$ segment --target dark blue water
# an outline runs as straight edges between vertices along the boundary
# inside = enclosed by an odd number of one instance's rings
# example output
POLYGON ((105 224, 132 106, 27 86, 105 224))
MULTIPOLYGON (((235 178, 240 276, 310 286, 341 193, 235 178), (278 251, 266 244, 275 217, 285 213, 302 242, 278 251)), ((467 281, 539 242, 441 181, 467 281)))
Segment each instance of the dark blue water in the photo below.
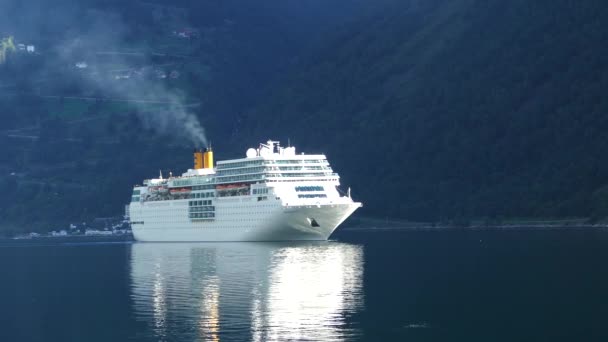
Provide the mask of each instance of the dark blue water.
POLYGON ((608 231, 521 231, 513 232, 467 231, 417 232, 411 231, 355 232, 341 231, 331 242, 322 243, 72 244, 29 245, 8 243, 0 245, 0 341, 243 341, 283 341, 287 340, 320 341, 364 340, 371 341, 571 341, 608 340, 608 231))

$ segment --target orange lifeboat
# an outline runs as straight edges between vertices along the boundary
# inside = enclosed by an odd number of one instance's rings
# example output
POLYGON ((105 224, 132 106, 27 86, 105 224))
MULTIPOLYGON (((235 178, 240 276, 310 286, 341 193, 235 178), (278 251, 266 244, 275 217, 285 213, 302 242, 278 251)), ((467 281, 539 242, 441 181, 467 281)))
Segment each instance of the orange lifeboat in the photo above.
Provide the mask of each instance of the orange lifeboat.
POLYGON ((189 194, 191 191, 191 189, 189 188, 173 188, 168 191, 172 194, 189 194))

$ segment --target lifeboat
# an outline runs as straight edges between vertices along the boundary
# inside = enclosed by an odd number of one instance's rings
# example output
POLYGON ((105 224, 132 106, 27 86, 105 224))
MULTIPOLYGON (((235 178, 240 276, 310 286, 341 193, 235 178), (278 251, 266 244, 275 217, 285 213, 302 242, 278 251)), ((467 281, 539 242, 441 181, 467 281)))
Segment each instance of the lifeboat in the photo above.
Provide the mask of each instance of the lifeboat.
POLYGON ((191 189, 189 188, 173 188, 168 191, 172 194, 189 194, 191 191, 191 189))
POLYGON ((249 188, 249 185, 247 184, 237 183, 239 184, 231 184, 217 185, 216 188, 218 190, 226 190, 244 188, 249 188))

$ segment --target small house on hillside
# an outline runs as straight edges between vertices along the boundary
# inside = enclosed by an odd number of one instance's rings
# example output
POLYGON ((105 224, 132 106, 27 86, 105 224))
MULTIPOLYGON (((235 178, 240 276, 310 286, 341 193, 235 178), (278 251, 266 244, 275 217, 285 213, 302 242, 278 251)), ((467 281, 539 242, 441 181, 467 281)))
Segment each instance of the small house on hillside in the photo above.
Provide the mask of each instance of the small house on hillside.
POLYGON ((197 31, 191 28, 183 28, 179 30, 173 32, 173 35, 178 37, 181 38, 193 38, 197 36, 197 31))

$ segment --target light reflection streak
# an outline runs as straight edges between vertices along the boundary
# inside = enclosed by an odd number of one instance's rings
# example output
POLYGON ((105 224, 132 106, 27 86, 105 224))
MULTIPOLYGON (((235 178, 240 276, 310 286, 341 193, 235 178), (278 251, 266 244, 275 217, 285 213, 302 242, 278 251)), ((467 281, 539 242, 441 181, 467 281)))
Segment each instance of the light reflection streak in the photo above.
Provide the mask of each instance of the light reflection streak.
POLYGON ((215 276, 202 283, 203 287, 202 296, 199 325, 200 336, 204 336, 206 340, 219 341, 220 324, 219 303, 220 288, 219 283, 219 278, 215 276))
MULTIPOLYGON (((279 250, 273 256, 268 292, 265 298, 266 310, 262 313, 266 318, 263 340, 328 340, 339 339, 345 324, 343 314, 356 311, 363 303, 361 291, 362 267, 362 249, 348 245, 338 247, 328 246, 324 248, 288 248, 279 250)), ((253 311, 254 316, 261 313, 253 311)))
POLYGON ((152 338, 159 340, 205 340, 218 341, 228 339, 262 341, 297 340, 341 340, 357 336, 357 328, 349 327, 347 316, 363 308, 362 280, 363 276, 363 250, 362 246, 330 242, 291 244, 243 243, 187 244, 132 244, 131 272, 133 304, 137 319, 147 323, 152 338))
POLYGON ((153 310, 154 316, 155 328, 159 333, 160 337, 165 335, 164 329, 164 325, 166 314, 166 309, 164 284, 163 282, 162 275, 160 272, 160 264, 156 263, 156 269, 154 274, 153 293, 153 310))

